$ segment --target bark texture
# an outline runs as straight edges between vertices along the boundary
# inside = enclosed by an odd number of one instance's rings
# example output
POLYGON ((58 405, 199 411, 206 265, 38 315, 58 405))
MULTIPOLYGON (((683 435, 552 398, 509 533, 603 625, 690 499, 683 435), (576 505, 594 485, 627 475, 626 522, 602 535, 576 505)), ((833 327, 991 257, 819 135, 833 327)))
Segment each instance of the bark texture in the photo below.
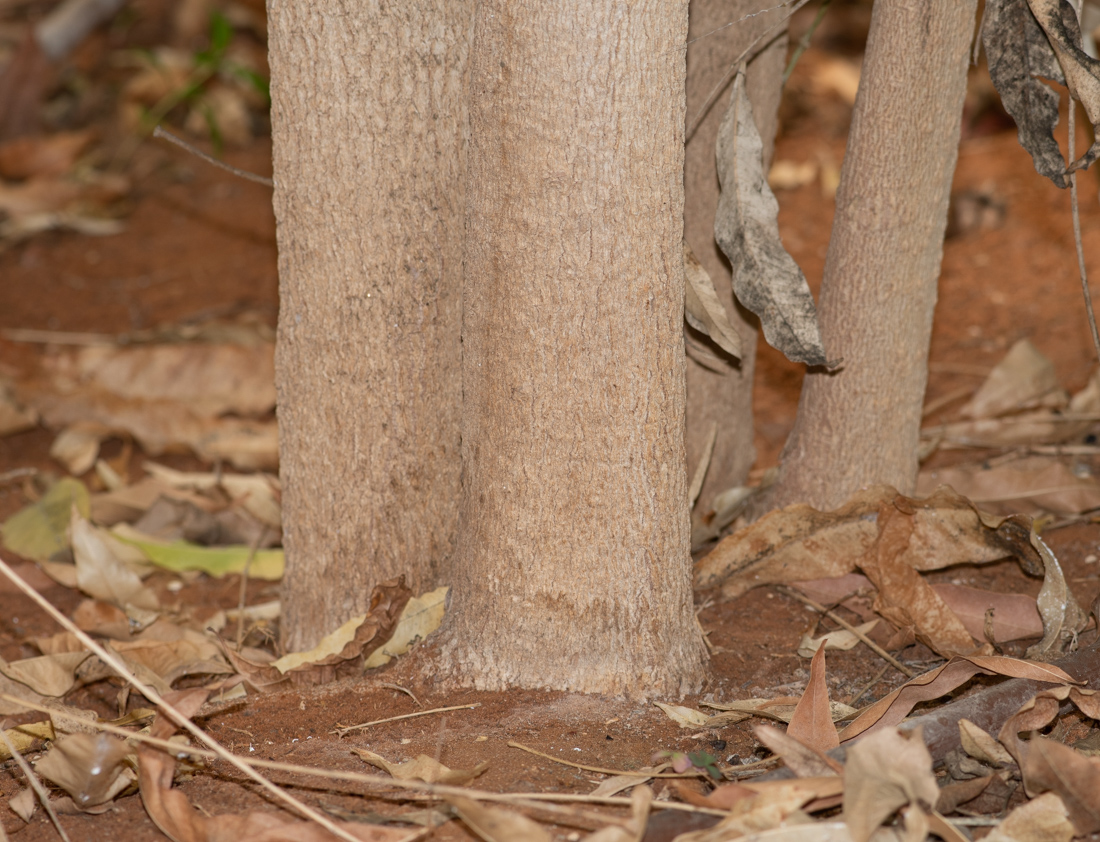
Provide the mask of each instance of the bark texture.
POLYGON ((284 643, 294 649, 311 646, 325 633, 366 609, 372 585, 405 572, 416 592, 435 581, 454 547, 459 484, 460 318, 466 119, 463 90, 471 26, 470 3, 459 0, 426 0, 387 4, 270 0, 269 35, 280 291, 277 372, 287 573, 284 579, 284 643))
POLYGON ((975 29, 976 0, 933 0, 927 3, 876 0, 836 203, 836 216, 826 261, 819 308, 823 341, 830 359, 843 358, 843 368, 834 374, 811 370, 804 382, 796 423, 782 456, 780 477, 770 502, 776 507, 802 501, 820 509, 834 509, 861 487, 877 483, 889 484, 908 495, 915 487, 922 402, 927 378, 927 359, 951 183, 956 163, 970 43, 975 29))
MULTIPOLYGON (((687 119, 694 121, 716 86, 726 77, 726 88, 686 144, 684 236, 711 277, 741 342, 744 357, 721 373, 687 358, 687 421, 686 444, 688 477, 692 476, 704 452, 713 425, 717 424, 717 437, 706 478, 696 506, 698 512, 708 512, 715 494, 744 483, 755 459, 752 393, 758 326, 756 317, 734 303, 729 263, 715 241, 714 228, 719 189, 715 154, 718 131, 728 108, 732 78, 731 67, 744 50, 782 14, 783 10, 740 20, 759 11, 759 4, 748 0, 691 0, 687 55, 687 119)), ((748 64, 746 78, 747 91, 764 148, 766 173, 773 153, 787 43, 785 29, 766 35, 762 51, 748 64)))
POLYGON ((463 334, 463 523, 442 650, 444 663, 464 682, 485 689, 524 686, 641 696, 697 689, 703 677, 704 650, 693 617, 683 435, 684 399, 682 223, 686 0, 629 3, 496 0, 479 5, 471 56, 469 176, 463 334))

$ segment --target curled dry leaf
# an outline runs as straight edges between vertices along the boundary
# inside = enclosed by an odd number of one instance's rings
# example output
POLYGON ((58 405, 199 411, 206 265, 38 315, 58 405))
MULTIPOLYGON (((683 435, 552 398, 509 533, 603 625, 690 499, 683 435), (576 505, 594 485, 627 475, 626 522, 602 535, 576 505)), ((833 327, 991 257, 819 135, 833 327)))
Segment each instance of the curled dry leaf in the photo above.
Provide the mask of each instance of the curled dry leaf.
POLYGON ((917 703, 941 697, 953 691, 977 674, 998 675, 1061 684, 1074 684, 1075 679, 1057 666, 994 655, 984 656, 968 655, 955 658, 935 669, 915 677, 868 707, 840 733, 840 741, 846 742, 868 731, 884 729, 901 723, 917 703))
POLYGON ((828 365, 821 338, 814 301, 802 272, 782 245, 777 222, 778 204, 763 171, 763 146, 753 118, 751 105, 745 89, 745 74, 742 68, 735 77, 730 105, 719 131, 717 143, 718 174, 722 187, 715 222, 715 238, 731 263, 734 291, 739 302, 758 316, 767 341, 790 359, 812 365, 828 365))
POLYGON ((711 338, 717 346, 735 358, 741 358, 740 338, 730 323, 724 306, 718 297, 712 280, 706 270, 694 255, 688 242, 683 240, 683 254, 685 277, 685 318, 692 327, 711 338))
POLYGON ((77 584, 81 591, 94 598, 103 600, 119 606, 131 616, 145 615, 158 609, 160 604, 154 593, 143 585, 140 578, 122 559, 125 551, 117 548, 117 542, 108 534, 101 532, 74 510, 70 530, 76 568, 77 584))
POLYGON ((401 617, 390 639, 381 647, 373 652, 364 663, 364 669, 370 669, 382 666, 393 658, 405 653, 416 643, 425 639, 438 628, 444 617, 448 587, 444 586, 418 597, 410 599, 401 613, 401 617))
POLYGON ((706 726, 711 717, 697 710, 684 706, 655 702, 653 703, 682 729, 695 729, 706 726))
POLYGON ((988 733, 967 719, 960 719, 959 726, 962 749, 972 757, 994 768, 1013 762, 1011 755, 988 733))
POLYGON ((34 765, 37 772, 69 793, 78 809, 90 809, 112 800, 134 782, 136 777, 131 767, 124 762, 130 750, 122 740, 104 733, 95 734, 75 733, 61 738, 55 742, 45 756, 34 765))
POLYGON ((874 831, 899 809, 907 805, 923 803, 929 805, 936 803, 938 786, 932 771, 932 759, 919 733, 906 737, 891 729, 883 729, 852 746, 848 751, 844 772, 844 799, 843 816, 849 827, 854 842, 867 842, 874 831))
POLYGON ((226 648, 224 653, 236 669, 257 689, 266 689, 289 678, 299 684, 320 684, 361 673, 365 659, 390 639, 411 593, 402 576, 376 586, 372 594, 370 611, 361 617, 354 618, 326 637, 313 649, 306 652, 291 653, 269 664, 257 663, 226 648))

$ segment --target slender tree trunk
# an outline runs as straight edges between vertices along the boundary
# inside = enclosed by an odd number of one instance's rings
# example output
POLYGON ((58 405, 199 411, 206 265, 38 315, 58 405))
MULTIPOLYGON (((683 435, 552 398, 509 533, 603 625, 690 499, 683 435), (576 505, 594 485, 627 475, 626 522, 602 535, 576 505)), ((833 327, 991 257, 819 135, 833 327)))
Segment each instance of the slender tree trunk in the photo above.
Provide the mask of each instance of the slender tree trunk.
POLYGON ((459 0, 427 0, 382 4, 270 0, 269 36, 281 304, 277 362, 287 572, 284 581, 284 635, 287 646, 300 649, 366 608, 373 583, 404 573, 416 589, 436 581, 454 546, 459 484, 460 314, 466 127, 464 80, 470 28, 470 3, 459 0))
MULTIPOLYGON (((729 263, 715 241, 714 227, 719 191, 715 152, 718 131, 728 107, 732 65, 757 37, 775 23, 782 11, 746 17, 759 11, 759 4, 749 0, 691 0, 687 55, 687 119, 694 122, 720 82, 727 78, 727 89, 711 107, 686 146, 685 177, 685 237, 699 261, 709 273, 741 342, 743 355, 739 364, 732 364, 724 371, 715 371, 688 357, 687 364, 687 418, 686 447, 688 476, 692 475, 705 451, 713 425, 718 428, 707 476, 697 503, 697 511, 708 511, 715 494, 744 483, 755 458, 752 395, 758 324, 756 317, 734 303, 729 263)), ((785 29, 765 36, 764 48, 747 66, 747 90, 765 153, 764 172, 768 170, 774 145, 787 43, 785 29)))
POLYGON ((463 332, 463 523, 442 650, 444 662, 462 681, 481 688, 544 687, 640 696, 694 689, 702 683, 704 651, 693 619, 683 434, 684 400, 682 224, 686 0, 627 3, 492 0, 479 5, 471 57, 469 178, 463 332))
POLYGON ((975 26, 976 0, 932 0, 926 3, 876 0, 836 205, 836 215, 826 263, 819 308, 823 341, 830 356, 843 358, 843 369, 833 374, 812 370, 805 379, 796 424, 782 456, 780 478, 771 501, 774 507, 802 501, 820 508, 834 508, 862 486, 886 482, 909 494, 915 485, 922 402, 927 378, 927 359, 951 183, 956 162, 969 50, 975 26))

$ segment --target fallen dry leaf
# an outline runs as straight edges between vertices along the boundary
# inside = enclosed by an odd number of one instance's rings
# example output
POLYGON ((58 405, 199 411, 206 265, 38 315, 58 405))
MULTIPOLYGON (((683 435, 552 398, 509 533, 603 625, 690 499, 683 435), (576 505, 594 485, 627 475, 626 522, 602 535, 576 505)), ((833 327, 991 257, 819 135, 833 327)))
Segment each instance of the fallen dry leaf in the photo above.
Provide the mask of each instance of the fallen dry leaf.
POLYGON ((814 749, 823 753, 839 746, 837 730, 832 720, 829 695, 826 680, 825 648, 823 644, 814 655, 811 661, 809 678, 807 686, 792 715, 787 731, 789 736, 814 749))
POLYGON ((848 751, 844 771, 844 797, 843 816, 849 827, 854 842, 867 842, 874 831, 899 809, 908 804, 935 804, 939 788, 932 770, 932 759, 919 733, 904 737, 894 729, 883 729, 857 742, 848 751))
POLYGON ((820 777, 839 774, 842 769, 841 764, 819 751, 804 744, 790 735, 768 724, 754 725, 753 730, 758 740, 775 754, 783 759, 786 765, 798 778, 820 777))
POLYGON ((1047 793, 1017 806, 983 838, 985 842, 1067 842, 1077 834, 1073 824, 1069 820, 1066 807, 1059 796, 1053 793, 1047 793))
POLYGON ((1061 388, 1052 362, 1037 350, 1029 340, 1025 338, 1017 341, 989 374, 972 399, 959 412, 966 418, 991 418, 1043 405, 1052 406, 1065 406, 1069 399, 1061 388))
POLYGON ((1054 665, 992 655, 986 656, 968 655, 954 658, 940 667, 915 677, 868 707, 840 733, 840 742, 846 742, 867 731, 885 729, 900 723, 917 703, 941 697, 953 691, 977 674, 998 675, 1062 684, 1073 684, 1076 680, 1054 665))
MULTIPOLYGON (((847 651, 859 644, 861 640, 855 633, 846 629, 841 628, 830 631, 814 639, 807 632, 802 636, 796 651, 800 658, 812 658, 822 646, 827 651, 834 650, 847 651)), ((878 625, 879 620, 875 619, 857 626, 856 629, 865 636, 878 625)))
POLYGON ((96 807, 110 801, 136 781, 132 768, 123 762, 131 751, 122 740, 104 733, 96 734, 77 733, 65 736, 55 741, 44 757, 34 765, 37 772, 69 793, 77 807, 83 810, 96 807))
POLYGON ((1079 476, 1063 460, 1053 457, 1031 455, 990 466, 984 463, 972 463, 921 472, 918 478, 918 493, 923 493, 933 486, 947 485, 963 496, 993 513, 1009 513, 1038 508, 1056 514, 1075 514, 1100 508, 1100 483, 1090 476, 1079 476))
POLYGON ((421 754, 412 760, 401 763, 394 763, 377 754, 366 749, 353 749, 352 751, 365 761, 389 773, 395 778, 402 780, 418 780, 426 782, 458 786, 466 785, 483 773, 490 766, 486 761, 469 770, 453 770, 431 757, 421 754))
POLYGON ((402 577, 377 585, 372 593, 370 610, 363 617, 355 618, 325 638, 314 649, 307 652, 291 653, 271 663, 258 663, 225 648, 224 653, 236 669, 258 689, 269 688, 289 678, 300 684, 318 684, 327 683, 341 677, 361 674, 365 658, 390 639, 411 593, 402 577))
POLYGON ((500 808, 482 805, 470 799, 454 796, 447 799, 464 823, 486 842, 513 842, 518 839, 527 842, 552 842, 552 835, 539 824, 521 814, 500 808))

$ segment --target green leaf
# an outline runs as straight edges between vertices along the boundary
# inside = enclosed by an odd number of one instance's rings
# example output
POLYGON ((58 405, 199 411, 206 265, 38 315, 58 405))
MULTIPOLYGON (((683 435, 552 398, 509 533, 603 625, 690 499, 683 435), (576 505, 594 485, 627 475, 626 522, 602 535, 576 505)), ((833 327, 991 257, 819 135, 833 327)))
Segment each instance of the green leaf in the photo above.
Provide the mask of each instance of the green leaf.
MULTIPOLYGON (((198 570, 214 577, 221 577, 231 573, 243 573, 251 551, 248 546, 206 547, 183 541, 169 543, 158 541, 123 524, 112 529, 112 534, 121 541, 138 548, 153 565, 176 572, 198 570)), ((257 551, 248 567, 249 578, 276 581, 282 577, 285 561, 283 549, 257 551)))

